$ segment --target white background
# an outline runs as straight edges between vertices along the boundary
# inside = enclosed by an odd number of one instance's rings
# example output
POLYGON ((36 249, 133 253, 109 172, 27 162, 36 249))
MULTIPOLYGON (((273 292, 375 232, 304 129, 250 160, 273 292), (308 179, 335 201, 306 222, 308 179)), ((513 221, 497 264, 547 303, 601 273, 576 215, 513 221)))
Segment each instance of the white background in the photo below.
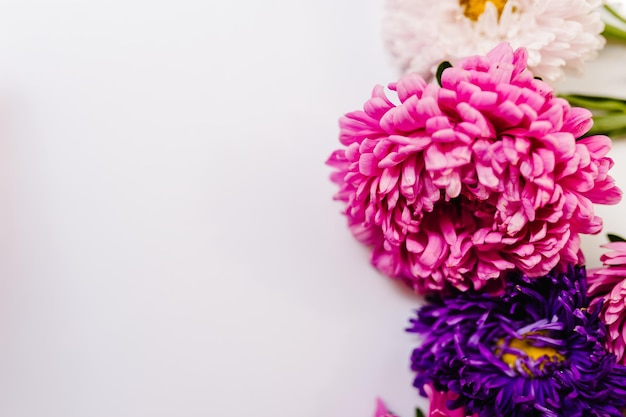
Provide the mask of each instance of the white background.
MULTIPOLYGON (((362 105, 374 84, 393 81, 396 76, 379 41, 379 22, 382 1, 276 0, 230 2, 135 0, 79 1, 3 0, 0 21, 0 417, 275 416, 371 416, 378 394, 403 417, 411 416, 418 399, 407 364, 415 339, 402 331, 419 300, 369 267, 368 252, 349 235, 323 161, 337 145, 337 117, 362 105)), ((626 95, 626 47, 609 49, 582 80, 571 81, 562 88, 626 95)), ((610 231, 626 234, 626 224, 620 221, 622 206, 604 211, 610 231)), ((626 144, 618 144, 618 177, 626 190, 626 144)), ((597 264, 599 238, 585 242, 590 264, 597 264)))

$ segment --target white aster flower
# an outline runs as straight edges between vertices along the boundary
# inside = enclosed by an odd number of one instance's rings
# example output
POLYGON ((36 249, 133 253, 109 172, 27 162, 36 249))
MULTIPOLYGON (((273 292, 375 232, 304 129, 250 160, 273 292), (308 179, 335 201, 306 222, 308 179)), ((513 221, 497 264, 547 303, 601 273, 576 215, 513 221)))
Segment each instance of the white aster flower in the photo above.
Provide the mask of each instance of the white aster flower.
POLYGON ((548 81, 558 80, 565 70, 580 72, 584 61, 594 58, 598 50, 604 46, 605 40, 600 34, 605 27, 598 9, 604 4, 601 0, 387 0, 387 8, 383 23, 383 38, 388 48, 404 72, 417 72, 424 77, 430 77, 442 61, 450 61, 453 65, 456 60, 465 56, 479 54, 484 55, 502 41, 508 41, 513 48, 524 47, 528 50, 528 64, 534 74, 548 81))

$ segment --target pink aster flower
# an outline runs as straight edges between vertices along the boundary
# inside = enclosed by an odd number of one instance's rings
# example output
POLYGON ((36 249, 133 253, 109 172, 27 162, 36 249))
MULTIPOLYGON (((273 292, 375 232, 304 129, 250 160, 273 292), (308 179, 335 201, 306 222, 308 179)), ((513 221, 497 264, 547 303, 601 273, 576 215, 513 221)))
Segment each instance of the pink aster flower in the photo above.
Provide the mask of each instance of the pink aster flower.
POLYGON ((398 417, 389 411, 388 411, 385 405, 382 400, 378 399, 377 400, 377 404, 375 413, 374 417, 398 417))
MULTIPOLYGON (((466 417, 465 407, 457 408, 453 410, 448 409, 447 405, 449 401, 453 401, 457 399, 459 395, 450 391, 444 392, 435 391, 431 385, 426 385, 424 388, 430 401, 428 417, 466 417)), ((477 414, 472 417, 478 417, 477 414)))
POLYGON ((426 82, 417 74, 409 74, 388 86, 398 97, 389 97, 383 86, 377 86, 362 110, 349 113, 340 120, 340 142, 346 147, 332 153, 327 163, 336 169, 330 178, 340 186, 335 198, 344 202, 349 225, 356 238, 373 248, 372 263, 390 277, 402 279, 420 293, 445 290, 450 286, 462 289, 497 289, 503 271, 516 268, 533 277, 545 275, 561 262, 582 263, 578 234, 600 232, 602 220, 594 214, 593 203, 614 204, 620 200, 621 192, 607 172, 613 163, 607 156, 611 142, 606 136, 582 137, 592 125, 591 114, 587 110, 571 107, 565 100, 555 97, 551 88, 527 70, 525 49, 514 51, 504 42, 484 56, 468 57, 443 72, 440 85, 426 82))
POLYGON ((602 321, 606 324, 608 332, 606 343, 607 350, 616 355, 619 363, 626 365, 626 357, 625 353, 626 347, 626 242, 613 242, 603 246, 610 250, 601 257, 604 267, 588 271, 588 293, 592 300, 593 307, 600 299, 604 300, 600 314, 602 321))

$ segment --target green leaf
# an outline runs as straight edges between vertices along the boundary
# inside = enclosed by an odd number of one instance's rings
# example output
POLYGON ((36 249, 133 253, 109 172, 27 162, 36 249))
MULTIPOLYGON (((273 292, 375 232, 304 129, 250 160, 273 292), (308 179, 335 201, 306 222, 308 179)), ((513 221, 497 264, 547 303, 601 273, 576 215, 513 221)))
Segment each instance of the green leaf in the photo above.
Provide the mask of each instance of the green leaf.
POLYGON ((608 114, 601 116, 593 116, 594 124, 590 130, 590 134, 605 134, 609 136, 613 136, 621 134, 626 128, 626 114, 608 114))
POLYGON ((425 417, 424 413, 420 410, 422 409, 416 408, 416 417, 425 417))
POLYGON ((452 64, 448 61, 443 61, 438 67, 436 73, 436 78, 438 83, 440 87, 442 87, 441 78, 443 73, 447 68, 451 68, 452 64))
POLYGON ((626 239, 625 239, 620 236, 613 234, 609 234, 611 233, 607 234, 607 238, 608 238, 610 242, 626 242, 626 239))
POLYGON ((592 111, 594 124, 590 130, 585 136, 600 134, 608 135, 614 139, 617 137, 623 137, 626 133, 626 99, 598 96, 578 94, 565 94, 560 96, 568 101, 573 106, 582 107, 592 111))
POLYGON ((565 98, 571 105, 586 108, 590 110, 601 110, 621 112, 626 113, 626 100, 622 99, 578 94, 566 94, 559 97, 565 98))

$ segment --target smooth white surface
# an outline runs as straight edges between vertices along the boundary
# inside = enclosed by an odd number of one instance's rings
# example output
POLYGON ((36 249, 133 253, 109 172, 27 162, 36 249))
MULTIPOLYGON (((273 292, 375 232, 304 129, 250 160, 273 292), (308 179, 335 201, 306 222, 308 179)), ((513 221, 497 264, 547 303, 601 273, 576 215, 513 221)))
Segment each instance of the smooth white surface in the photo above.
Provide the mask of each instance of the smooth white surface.
MULTIPOLYGON (((119 0, 96 1, 4 0, 0 20, 0 67, 2 130, 0 146, 0 417, 274 416, 371 416, 377 395, 404 417, 421 401, 412 387, 408 361, 415 339, 402 331, 418 301, 369 267, 367 252, 349 235, 323 161, 337 145, 337 116, 361 106, 375 83, 385 83, 397 77, 381 47, 377 28, 382 1, 278 0, 232 2, 119 0)), ((612 231, 626 233, 621 217, 622 206, 605 211, 612 231)), ((622 70, 614 73, 623 92, 626 85, 622 70)), ((626 163, 618 173, 626 189, 626 163)), ((589 77, 575 86, 597 86, 589 77)), ((625 63, 623 49, 611 61, 625 63)), ((626 160, 626 148, 620 143, 620 160, 626 160)))

